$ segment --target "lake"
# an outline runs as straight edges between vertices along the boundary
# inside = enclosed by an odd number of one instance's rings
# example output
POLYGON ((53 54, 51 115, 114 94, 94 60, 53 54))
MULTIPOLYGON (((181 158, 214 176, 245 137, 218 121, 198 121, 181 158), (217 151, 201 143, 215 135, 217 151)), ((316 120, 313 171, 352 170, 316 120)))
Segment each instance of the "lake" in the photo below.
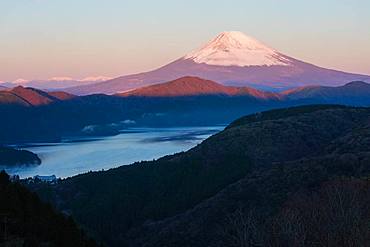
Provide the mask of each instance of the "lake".
POLYGON ((22 167, 4 169, 10 174, 16 174, 23 178, 39 175, 53 175, 64 178, 90 171, 105 170, 123 165, 127 165, 137 161, 157 159, 162 156, 188 150, 208 137, 222 130, 225 126, 211 126, 209 127, 188 127, 166 128, 138 128, 126 129, 116 136, 92 138, 65 138, 61 143, 34 143, 21 146, 21 148, 34 152, 41 158, 42 164, 38 166, 22 167))

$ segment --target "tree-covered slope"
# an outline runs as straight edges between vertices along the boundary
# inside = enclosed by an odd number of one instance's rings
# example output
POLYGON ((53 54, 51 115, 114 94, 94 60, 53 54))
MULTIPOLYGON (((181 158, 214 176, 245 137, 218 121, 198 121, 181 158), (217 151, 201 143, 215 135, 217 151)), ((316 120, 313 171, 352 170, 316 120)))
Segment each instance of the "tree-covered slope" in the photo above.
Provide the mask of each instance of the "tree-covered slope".
POLYGON ((255 171, 239 181, 227 187, 216 195, 185 212, 161 221, 151 222, 131 231, 129 235, 131 246, 190 246, 194 247, 209 246, 327 246, 368 246, 370 242, 370 233, 368 227, 370 216, 369 198, 370 194, 370 154, 369 149, 366 153, 331 155, 302 159, 292 162, 283 162, 266 169, 255 171))
POLYGON ((98 245, 83 232, 75 223, 72 218, 57 212, 48 204, 41 202, 37 195, 31 192, 22 185, 18 183, 14 183, 9 180, 9 176, 3 171, 0 174, 0 217, 1 221, 0 228, 0 246, 38 246, 63 247, 78 246, 93 247, 98 245))
POLYGON ((364 149, 355 148, 353 152, 356 156, 352 163, 337 163, 343 158, 340 151, 335 152, 340 146, 345 150, 360 140, 365 144, 368 140, 362 129, 367 127, 370 115, 370 109, 333 106, 308 106, 304 107, 265 112, 236 121, 223 131, 209 138, 196 147, 186 152, 165 157, 155 161, 145 162, 110 170, 105 172, 96 172, 78 176, 64 180, 55 186, 34 188, 46 200, 50 200, 60 208, 69 212, 95 235, 111 246, 146 246, 198 246, 203 246, 212 239, 215 247, 219 243, 213 219, 223 221, 223 211, 231 213, 237 208, 251 201, 257 205, 266 207, 265 213, 277 214, 288 197, 299 190, 309 189, 337 176, 367 176, 367 163, 356 163, 356 160, 367 161, 366 149, 361 143, 356 145, 364 149), (207 217, 208 211, 196 211, 200 208, 213 210, 214 207, 221 210, 207 217), (213 200, 222 194, 225 194, 225 200, 213 200), (245 182, 247 187, 234 187, 245 182))
MULTIPOLYGON (((230 185, 209 199, 199 204, 194 208, 170 218, 144 225, 140 228, 131 231, 131 246, 319 246, 368 246, 370 242, 370 232, 368 226, 370 219, 370 208, 369 204, 370 188, 370 114, 368 109, 355 109, 337 108, 333 110, 322 110, 315 112, 316 126, 325 125, 324 119, 333 113, 337 117, 329 116, 334 122, 339 120, 338 116, 356 124, 328 142, 315 152, 307 154, 295 159, 288 158, 284 161, 269 163, 266 159, 262 164, 271 164, 261 169, 257 169, 239 181, 230 185)), ((303 139, 300 147, 293 145, 291 150, 300 149, 307 144, 303 139)), ((307 116, 307 109, 301 109, 306 112, 296 116, 293 122, 298 122, 302 114, 307 116)), ((233 132, 244 125, 239 124, 228 129, 233 132)), ((256 146, 252 153, 262 147, 256 146)), ((280 149, 284 145, 279 144, 276 149, 280 149)), ((290 158, 289 150, 284 153, 290 158)), ((276 110, 267 114, 277 114, 276 110)), ((339 125, 343 126, 343 122, 339 121, 339 125)))

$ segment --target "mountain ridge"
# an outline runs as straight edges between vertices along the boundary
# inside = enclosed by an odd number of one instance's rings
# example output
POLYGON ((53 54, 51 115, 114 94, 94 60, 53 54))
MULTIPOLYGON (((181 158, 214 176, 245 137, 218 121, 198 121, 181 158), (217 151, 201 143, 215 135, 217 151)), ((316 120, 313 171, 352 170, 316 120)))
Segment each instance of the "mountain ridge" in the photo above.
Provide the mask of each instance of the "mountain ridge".
POLYGON ((7 88, 3 90, 0 90, 0 103, 16 104, 24 106, 36 106, 47 105, 57 101, 68 100, 74 98, 75 96, 71 94, 64 92, 60 91, 50 92, 46 92, 39 89, 29 87, 17 86, 13 88, 7 88))
POLYGON ((342 96, 342 100, 360 99, 370 103, 370 100, 366 100, 366 98, 370 97, 370 84, 362 81, 357 81, 349 82, 342 86, 335 87, 323 86, 311 86, 298 87, 277 93, 255 89, 250 87, 241 87, 225 86, 216 82, 196 77, 187 76, 171 81, 143 87, 125 92, 117 94, 117 96, 126 97, 173 97, 192 96, 223 95, 232 97, 243 96, 249 96, 261 100, 278 100, 282 101, 295 100, 335 100, 333 99, 340 100, 342 96))
POLYGON ((157 84, 136 89, 126 92, 115 94, 124 97, 132 96, 157 97, 172 97, 187 96, 216 95, 239 96, 249 96, 254 97, 260 99, 276 99, 280 96, 274 93, 268 92, 263 91, 248 87, 239 87, 225 86, 216 82, 209 80, 207 80, 197 77, 186 76, 172 81, 157 84))
MULTIPOLYGON (((350 104, 351 100, 355 100, 356 104, 363 102, 364 106, 370 102, 368 99, 370 95, 370 84, 362 81, 355 81, 349 82, 342 86, 333 87, 312 85, 294 88, 277 93, 257 89, 250 87, 244 87, 226 86, 214 81, 192 76, 186 76, 170 81, 142 87, 113 95, 111 97, 146 97, 151 98, 162 97, 177 97, 222 95, 232 97, 250 97, 259 100, 276 100, 280 101, 299 100, 307 100, 318 101, 315 103, 322 103, 326 101, 329 103, 339 103, 350 104)), ((37 89, 28 87, 18 86, 14 88, 5 88, 0 91, 0 103, 14 104, 35 106, 46 105, 58 101, 69 100, 78 96, 73 95, 63 91, 57 91, 47 92, 37 89)))

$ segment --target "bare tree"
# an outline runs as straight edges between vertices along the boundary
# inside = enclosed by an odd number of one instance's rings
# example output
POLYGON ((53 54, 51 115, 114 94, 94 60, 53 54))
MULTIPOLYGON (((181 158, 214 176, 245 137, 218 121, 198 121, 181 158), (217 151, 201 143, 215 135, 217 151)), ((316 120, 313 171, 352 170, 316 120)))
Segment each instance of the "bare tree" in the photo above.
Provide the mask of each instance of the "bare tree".
POLYGON ((269 244, 271 246, 292 246, 296 247, 311 246, 335 247, 340 246, 353 247, 370 246, 370 195, 369 182, 356 180, 336 180, 323 185, 319 191, 312 193, 309 192, 296 194, 287 204, 277 217, 276 216, 271 225, 271 234, 269 244))
POLYGON ((270 235, 266 243, 267 246, 288 246, 301 247, 306 246, 306 229, 303 223, 302 217, 300 213, 297 209, 293 209, 287 208, 282 213, 272 220, 271 225, 271 229, 269 233, 270 235))
POLYGON ((221 237, 223 238, 223 242, 227 244, 227 246, 234 247, 255 247, 262 246, 262 238, 259 229, 260 224, 259 223, 257 214, 256 210, 245 210, 238 208, 235 212, 227 215, 224 223, 220 229, 221 237))

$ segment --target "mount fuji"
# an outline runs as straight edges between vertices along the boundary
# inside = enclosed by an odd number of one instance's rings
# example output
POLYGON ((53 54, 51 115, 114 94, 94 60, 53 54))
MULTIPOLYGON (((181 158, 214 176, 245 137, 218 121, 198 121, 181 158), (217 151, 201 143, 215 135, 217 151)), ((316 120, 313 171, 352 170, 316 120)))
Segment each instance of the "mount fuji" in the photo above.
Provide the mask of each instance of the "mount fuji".
POLYGON ((237 31, 229 31, 220 34, 202 47, 158 69, 152 71, 119 77, 111 80, 88 85, 84 85, 68 88, 66 91, 74 94, 83 95, 98 93, 112 94, 127 91, 145 86, 151 85, 173 80, 186 76, 195 76, 210 80, 216 81, 224 85, 242 87, 246 86, 268 90, 275 91, 297 87, 317 85, 326 86, 338 86, 343 85, 351 81, 363 81, 370 82, 370 76, 343 72, 319 67, 296 59, 283 54, 255 39, 237 31))

